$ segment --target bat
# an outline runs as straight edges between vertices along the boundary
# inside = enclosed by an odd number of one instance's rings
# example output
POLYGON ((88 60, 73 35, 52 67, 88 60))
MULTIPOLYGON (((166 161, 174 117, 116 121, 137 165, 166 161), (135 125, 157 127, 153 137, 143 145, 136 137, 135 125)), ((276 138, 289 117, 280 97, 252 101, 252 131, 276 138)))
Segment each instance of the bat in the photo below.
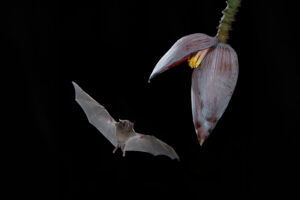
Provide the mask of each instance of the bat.
POLYGON ((84 91, 74 82, 72 82, 75 90, 75 100, 81 107, 85 113, 87 117, 89 122, 94 126, 111 142, 114 147, 113 153, 115 153, 119 147, 123 153, 124 158, 126 151, 135 151, 146 152, 151 154, 155 156, 160 155, 164 155, 170 157, 171 159, 175 159, 179 160, 179 157, 173 148, 167 144, 155 137, 150 135, 146 135, 135 132, 134 127, 134 123, 127 120, 123 120, 115 121, 104 107, 96 101, 84 91))

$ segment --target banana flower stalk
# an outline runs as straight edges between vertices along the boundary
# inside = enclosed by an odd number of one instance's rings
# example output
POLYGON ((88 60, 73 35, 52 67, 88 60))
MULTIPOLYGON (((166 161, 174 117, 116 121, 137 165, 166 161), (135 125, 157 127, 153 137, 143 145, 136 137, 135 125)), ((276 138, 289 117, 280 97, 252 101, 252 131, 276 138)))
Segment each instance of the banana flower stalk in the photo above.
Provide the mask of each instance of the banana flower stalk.
POLYGON ((187 60, 188 65, 193 69, 191 91, 191 97, 193 121, 200 146, 202 146, 207 137, 209 136, 226 109, 230 100, 237 82, 239 69, 238 64, 238 58, 234 49, 229 44, 225 44, 228 38, 228 32, 231 28, 231 24, 234 19, 234 16, 240 4, 240 0, 228 0, 227 6, 223 12, 223 16, 220 22, 217 35, 212 37, 202 33, 197 33, 185 36, 179 39, 165 54, 156 65, 150 76, 149 81, 156 76, 161 73, 187 60))

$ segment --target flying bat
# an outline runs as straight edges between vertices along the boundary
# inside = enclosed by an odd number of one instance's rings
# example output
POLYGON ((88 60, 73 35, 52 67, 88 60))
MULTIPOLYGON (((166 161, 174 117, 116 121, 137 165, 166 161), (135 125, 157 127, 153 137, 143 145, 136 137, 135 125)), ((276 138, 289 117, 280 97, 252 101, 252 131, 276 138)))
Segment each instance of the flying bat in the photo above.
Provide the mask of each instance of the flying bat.
POLYGON ((114 154, 119 147, 122 151, 124 157, 126 151, 136 151, 145 152, 155 155, 164 155, 169 157, 172 159, 179 159, 179 157, 173 148, 167 144, 153 136, 149 135, 146 135, 135 132, 134 128, 134 124, 128 120, 119 120, 118 122, 113 119, 106 109, 91 97, 84 91, 74 82, 72 82, 75 90, 75 99, 77 103, 81 106, 87 117, 89 122, 94 126, 112 143, 115 148, 113 151, 114 154))

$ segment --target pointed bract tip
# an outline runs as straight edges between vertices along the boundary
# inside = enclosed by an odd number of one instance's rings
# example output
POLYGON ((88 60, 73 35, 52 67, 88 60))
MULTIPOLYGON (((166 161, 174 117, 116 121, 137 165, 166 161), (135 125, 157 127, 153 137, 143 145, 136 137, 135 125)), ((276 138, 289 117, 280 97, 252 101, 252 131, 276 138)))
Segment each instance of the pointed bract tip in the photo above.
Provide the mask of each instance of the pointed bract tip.
POLYGON ((203 139, 199 139, 199 143, 201 147, 202 146, 205 140, 203 139))
POLYGON ((203 144, 205 141, 208 135, 207 133, 206 136, 203 136, 203 132, 199 132, 202 130, 204 130, 200 128, 198 134, 197 133, 198 137, 198 141, 201 147, 203 146, 203 144))

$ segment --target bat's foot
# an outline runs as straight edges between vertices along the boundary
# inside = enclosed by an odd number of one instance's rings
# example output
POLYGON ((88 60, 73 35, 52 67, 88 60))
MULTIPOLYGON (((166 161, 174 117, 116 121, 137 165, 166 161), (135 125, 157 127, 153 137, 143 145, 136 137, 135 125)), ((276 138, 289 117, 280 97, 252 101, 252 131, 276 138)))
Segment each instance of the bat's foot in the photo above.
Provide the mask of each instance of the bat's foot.
POLYGON ((123 153, 123 157, 125 157, 126 149, 126 145, 125 143, 122 149, 123 153))
POLYGON ((112 153, 115 153, 117 151, 118 147, 119 146, 116 146, 113 151, 112 153))

